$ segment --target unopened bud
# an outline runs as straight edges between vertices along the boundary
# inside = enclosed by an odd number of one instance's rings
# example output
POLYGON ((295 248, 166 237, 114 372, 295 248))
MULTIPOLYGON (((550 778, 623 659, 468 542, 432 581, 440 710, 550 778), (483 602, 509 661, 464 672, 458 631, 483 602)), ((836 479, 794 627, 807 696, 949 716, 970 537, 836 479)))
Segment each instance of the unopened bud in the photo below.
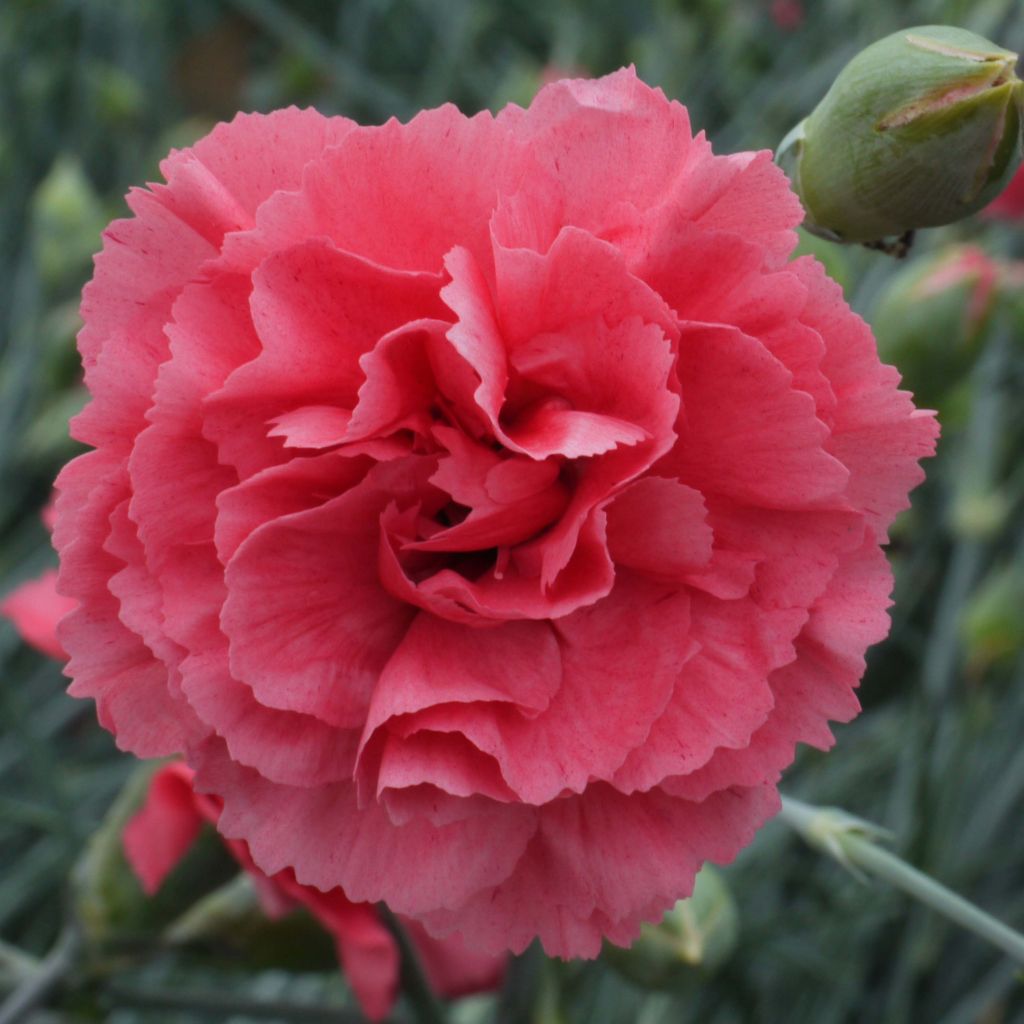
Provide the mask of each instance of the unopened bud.
POLYGON ((1017 55, 961 28, 925 26, 898 31, 866 48, 847 64, 817 108, 783 140, 776 158, 789 175, 806 211, 805 227, 835 241, 877 244, 922 228, 950 224, 985 207, 1008 182, 1021 159, 1021 105, 1024 100, 1024 86, 1015 74, 1017 55))
POLYGON ((1012 661, 1024 648, 1024 618, 1020 613, 1024 598, 1024 576, 1018 563, 994 567, 964 609, 961 628, 969 671, 979 674, 993 664, 1012 661))
POLYGON ((950 396, 967 383, 971 367, 980 348, 981 337, 995 305, 1003 277, 1018 270, 998 263, 977 246, 954 246, 939 251, 936 255, 912 263, 894 276, 879 298, 872 320, 882 360, 897 366, 904 377, 904 386, 913 392, 920 404, 948 412, 945 406, 950 396))

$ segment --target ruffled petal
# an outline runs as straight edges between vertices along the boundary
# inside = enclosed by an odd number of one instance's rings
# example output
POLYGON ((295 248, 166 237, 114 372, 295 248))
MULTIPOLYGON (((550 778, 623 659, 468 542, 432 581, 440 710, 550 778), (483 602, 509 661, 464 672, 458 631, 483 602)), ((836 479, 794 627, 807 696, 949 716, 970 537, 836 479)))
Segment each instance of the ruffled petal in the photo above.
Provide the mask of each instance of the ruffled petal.
POLYGON ((727 864, 753 837, 754 831, 778 809, 778 796, 771 787, 731 788, 698 803, 679 799, 659 790, 626 796, 603 784, 594 784, 582 794, 544 806, 536 833, 508 881, 481 892, 456 910, 440 911, 420 917, 431 932, 442 935, 456 930, 464 941, 483 951, 522 951, 536 935, 550 956, 592 958, 599 954, 603 935, 614 929, 616 942, 626 942, 635 937, 643 920, 655 919, 678 899, 690 894, 696 873, 705 860, 727 864))
POLYGON ((393 120, 380 127, 359 128, 309 166, 300 190, 275 196, 258 211, 256 230, 229 238, 224 254, 231 263, 250 268, 268 254, 314 237, 328 237, 340 249, 387 267, 409 271, 439 272, 444 254, 455 244, 462 242, 481 255, 487 252, 488 219, 500 193, 518 187, 523 159, 507 131, 487 112, 466 119, 452 104, 420 113, 405 126, 393 120))
POLYGON ((683 395, 683 415, 677 429, 680 438, 666 464, 681 481, 705 493, 718 494, 761 508, 843 507, 842 495, 850 475, 843 464, 824 450, 829 430, 816 418, 814 401, 806 393, 792 389, 792 374, 758 342, 733 327, 686 324, 680 344, 679 374, 683 395))
POLYGON ((221 460, 235 467, 243 477, 284 459, 283 445, 279 439, 281 416, 305 406, 325 405, 352 413, 366 375, 360 361, 385 335, 411 321, 443 315, 445 311, 437 296, 440 275, 391 270, 338 250, 325 241, 308 241, 269 257, 254 275, 251 303, 253 321, 262 349, 252 360, 239 367, 204 404, 204 434, 217 444, 221 460))
POLYGON ((663 780, 664 788, 687 799, 702 800, 710 793, 733 785, 775 784, 782 770, 793 761, 796 743, 806 743, 825 749, 834 743, 827 723, 849 721, 860 709, 854 691, 865 669, 864 653, 867 647, 882 640, 888 634, 889 620, 886 610, 892 585, 891 571, 874 537, 869 534, 861 546, 843 557, 826 590, 816 599, 806 623, 794 643, 796 658, 767 677, 775 701, 772 712, 743 748, 719 750, 704 767, 683 777, 663 780))
POLYGON ((439 825, 417 815, 402 825, 394 824, 383 807, 373 802, 359 808, 352 783, 311 788, 279 786, 232 762, 218 742, 209 742, 196 752, 198 791, 216 793, 225 802, 218 828, 227 837, 245 837, 256 865, 270 875, 291 865, 300 883, 326 889, 340 885, 352 900, 375 902, 384 898, 395 912, 420 915, 429 909, 459 906, 476 891, 499 883, 510 874, 535 829, 536 813, 532 808, 481 800, 469 805, 467 812, 439 825))
POLYGON ((411 621, 413 610, 394 599, 379 583, 375 562, 366 556, 377 548, 380 513, 402 491, 415 498, 418 471, 421 488, 432 465, 407 461, 405 465, 381 464, 352 489, 318 507, 284 516, 258 528, 237 550, 226 569, 227 596, 220 621, 229 640, 231 674, 251 688, 259 701, 268 707, 314 715, 329 724, 345 728, 361 727, 376 680, 411 621))
POLYGON ((879 537, 883 538, 896 513, 909 506, 908 493, 925 478, 918 461, 933 454, 939 428, 933 412, 915 409, 909 393, 898 390, 899 376, 896 370, 880 363, 871 329, 847 307, 839 286, 829 278, 817 262, 805 257, 792 265, 792 269, 808 286, 809 301, 800 319, 820 333, 828 346, 821 367, 831 383, 837 399, 831 435, 824 447, 849 470, 850 477, 845 494, 850 504, 862 513, 879 537))
POLYGON ((685 643, 689 627, 689 598, 622 573, 611 597, 554 623, 560 666, 553 650, 548 660, 525 669, 548 675, 556 689, 548 707, 541 713, 526 718, 508 703, 459 703, 436 706, 420 713, 414 721, 419 728, 459 733, 497 761, 505 781, 522 801, 539 806, 567 792, 581 792, 596 779, 611 779, 630 751, 644 743, 654 721, 661 715, 694 648, 685 643), (671 645, 658 640, 666 635, 675 638, 671 645))

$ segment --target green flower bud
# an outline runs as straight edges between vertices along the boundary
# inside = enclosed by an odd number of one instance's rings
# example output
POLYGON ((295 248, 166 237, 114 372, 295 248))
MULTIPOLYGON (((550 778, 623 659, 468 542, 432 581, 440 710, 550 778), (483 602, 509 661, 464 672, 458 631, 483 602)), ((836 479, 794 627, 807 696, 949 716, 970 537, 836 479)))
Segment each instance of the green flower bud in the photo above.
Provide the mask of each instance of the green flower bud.
POLYGON ((736 946, 738 935, 738 913, 732 896, 720 873, 706 865, 698 874, 692 896, 675 904, 658 925, 643 924, 640 936, 628 950, 606 945, 605 956, 609 963, 628 979, 645 988, 662 989, 681 989, 696 978, 696 970, 713 971, 727 960, 736 946))
POLYGON ((1001 267, 977 246, 954 246, 911 264, 893 276, 879 298, 872 320, 881 358, 899 367, 905 387, 914 393, 918 403, 947 413, 946 405, 953 392, 967 385, 970 369, 979 350, 981 336, 995 304, 1001 267))
POLYGON ((1011 662, 1024 648, 1024 617, 1019 613, 1024 600, 1024 575, 1019 564, 1008 564, 995 567, 972 597, 964 611, 961 626, 961 633, 966 651, 968 670, 971 674, 980 674, 993 664, 1011 662))
POLYGON ((950 224, 988 205, 1007 183, 1021 159, 1021 107, 1024 102, 1024 86, 1015 74, 1017 55, 961 28, 925 26, 898 31, 866 48, 847 64, 817 108, 783 140, 776 158, 789 175, 806 211, 805 227, 831 240, 879 245, 884 239, 904 236, 916 229, 950 224))
POLYGON ((99 246, 101 233, 109 218, 79 162, 72 157, 59 157, 37 188, 32 201, 33 215, 33 241, 37 264, 41 275, 47 284, 58 287, 80 276, 88 265, 91 256, 99 246))
POLYGON ((976 245, 952 245, 917 261, 894 274, 879 298, 871 319, 882 359, 899 367, 905 387, 914 393, 918 404, 938 409, 945 426, 954 426, 969 412, 972 396, 970 377, 973 364, 985 343, 993 312, 1024 286, 1024 264, 997 260, 976 245))

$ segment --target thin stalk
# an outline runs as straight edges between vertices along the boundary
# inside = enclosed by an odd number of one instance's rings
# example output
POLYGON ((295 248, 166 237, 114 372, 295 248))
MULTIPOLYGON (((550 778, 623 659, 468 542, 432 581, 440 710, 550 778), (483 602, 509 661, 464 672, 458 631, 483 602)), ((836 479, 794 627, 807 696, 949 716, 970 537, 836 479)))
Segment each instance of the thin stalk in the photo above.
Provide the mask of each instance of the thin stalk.
POLYGON ((258 1000, 216 991, 183 991, 148 987, 143 989, 116 983, 107 988, 106 995, 111 1004, 117 1007, 130 1007, 146 1010, 185 1011, 191 1016, 221 1021, 237 1015, 257 1019, 287 1020, 309 1024, 359 1024, 366 1019, 361 1013, 328 1006, 307 1005, 279 1000, 258 1000))
POLYGON ((17 1024, 28 1019, 36 1009, 42 1006, 51 994, 64 980, 77 964, 81 945, 81 936, 74 926, 68 925, 53 948, 31 973, 26 976, 0 1007, 0 1024, 17 1024))
POLYGON ((539 941, 535 940, 523 953, 510 959, 506 973, 505 980, 495 1014, 495 1024, 532 1024, 534 1017, 534 1008, 545 970, 545 956, 539 941))
POLYGON ((426 977, 417 953, 402 924, 386 904, 380 903, 379 908, 385 923, 395 939, 399 949, 401 960, 402 989, 414 1011, 417 1020, 422 1024, 447 1024, 448 1018, 445 1009, 434 993, 426 977))
POLYGON ((39 958, 29 955, 17 947, 0 939, 0 973, 5 979, 4 987, 11 990, 39 969, 39 958))
POLYGON ((1019 964, 1024 966, 1024 936, 962 897, 877 844, 884 831, 838 809, 814 807, 792 798, 784 798, 779 817, 813 847, 832 856, 855 874, 867 874, 888 882, 948 919, 984 939, 1004 952, 1019 964))

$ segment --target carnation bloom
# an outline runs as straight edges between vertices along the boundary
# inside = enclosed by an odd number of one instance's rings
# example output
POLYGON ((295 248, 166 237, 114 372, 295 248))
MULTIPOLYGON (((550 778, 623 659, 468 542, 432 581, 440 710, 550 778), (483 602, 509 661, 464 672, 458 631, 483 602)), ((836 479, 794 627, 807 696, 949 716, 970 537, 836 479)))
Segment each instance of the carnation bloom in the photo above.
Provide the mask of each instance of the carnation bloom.
POLYGON ((200 790, 221 800, 220 832, 243 841, 268 876, 291 868, 300 884, 377 902, 482 951, 521 950, 537 935, 551 955, 596 956, 603 936, 622 944, 689 891, 702 861, 728 862, 778 806, 776 783, 799 741, 829 746, 828 719, 851 719, 866 647, 886 634, 890 575, 879 546, 933 447, 936 423, 897 389, 898 373, 879 364, 871 334, 813 259, 788 262, 802 210, 768 152, 717 156, 677 105, 624 70, 601 80, 553 83, 530 106, 467 118, 451 105, 372 129, 297 109, 240 117, 161 165, 167 183, 129 194, 134 217, 111 225, 84 300, 80 346, 92 402, 74 422, 74 435, 94 447, 61 473, 56 532, 64 591, 82 604, 61 626, 75 695, 92 698, 121 747, 145 757, 185 752, 200 790))
MULTIPOLYGON (((351 903, 339 889, 324 892, 298 884, 289 868, 270 878, 255 866, 243 841, 225 840, 229 850, 252 879, 265 912, 274 919, 301 905, 305 907, 333 937, 340 962, 368 1018, 380 1020, 390 1011, 399 987, 399 953, 394 939, 372 905, 351 903)), ((204 823, 217 823, 221 809, 216 798, 195 793, 191 769, 179 762, 171 762, 155 772, 143 806, 128 823, 122 837, 127 858, 146 892, 155 893, 175 865, 183 858, 196 839, 204 823)), ((500 983, 505 959, 473 952, 452 939, 442 942, 429 938, 413 921, 411 930, 430 982, 441 994, 453 996, 494 988, 500 983)))

